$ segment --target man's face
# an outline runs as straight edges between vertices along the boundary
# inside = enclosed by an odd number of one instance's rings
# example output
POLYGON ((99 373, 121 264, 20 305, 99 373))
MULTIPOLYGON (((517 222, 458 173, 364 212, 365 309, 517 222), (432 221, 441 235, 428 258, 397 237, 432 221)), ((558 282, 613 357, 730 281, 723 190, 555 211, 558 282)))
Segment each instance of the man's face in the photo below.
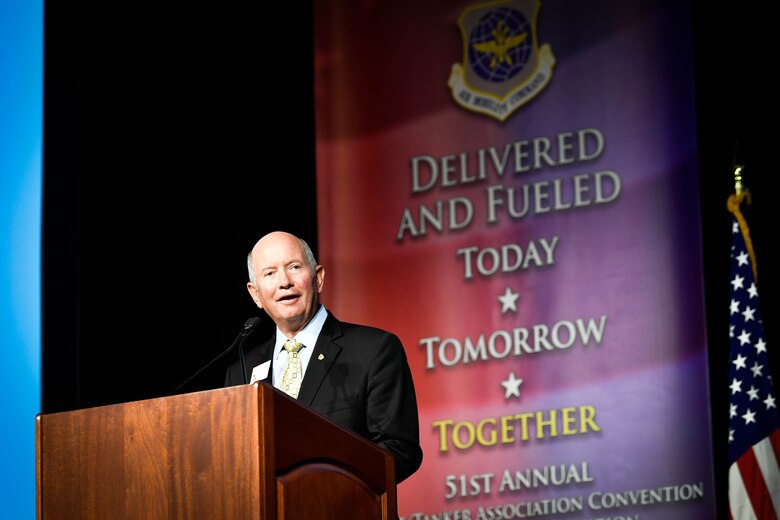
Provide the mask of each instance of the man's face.
POLYGON ((324 269, 319 264, 313 272, 305 258, 303 248, 297 238, 289 234, 276 232, 265 236, 253 248, 252 259, 256 280, 256 285, 250 281, 247 285, 250 294, 258 307, 263 309, 287 336, 291 337, 301 330, 316 312, 319 302, 318 297, 322 287, 324 276, 324 269))

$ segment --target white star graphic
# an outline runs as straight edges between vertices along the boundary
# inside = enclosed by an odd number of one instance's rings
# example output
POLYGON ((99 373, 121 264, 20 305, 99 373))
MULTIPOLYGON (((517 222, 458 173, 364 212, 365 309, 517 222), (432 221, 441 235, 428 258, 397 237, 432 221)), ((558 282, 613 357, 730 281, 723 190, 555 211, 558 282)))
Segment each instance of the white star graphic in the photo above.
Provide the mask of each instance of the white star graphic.
POLYGON ((763 339, 759 339, 754 346, 757 354, 762 352, 766 352, 766 344, 763 339))
POLYGON ((758 389, 751 385, 750 389, 746 392, 750 397, 750 401, 754 400, 755 399, 759 399, 758 393, 758 389))
POLYGON ((744 329, 738 338, 741 346, 745 344, 750 342, 750 333, 745 330, 744 329))
POLYGON ((732 383, 730 387, 732 391, 732 395, 738 392, 742 392, 741 387, 742 382, 734 378, 732 383))
POLYGON ((736 416, 737 414, 737 406, 734 404, 730 404, 730 418, 732 418, 736 416))
POLYGON ((754 318, 755 309, 753 309, 748 306, 743 313, 744 318, 745 322, 753 320, 754 318))
POLYGON ((747 265, 748 261, 748 257, 747 252, 743 251, 735 258, 737 258, 738 264, 739 266, 746 265, 747 265))
POLYGON ((767 409, 774 408, 776 408, 775 399, 772 395, 770 395, 763 401, 765 404, 767 409))
POLYGON ((751 422, 756 422, 755 417, 755 413, 748 409, 748 410, 745 414, 741 416, 745 420, 745 424, 749 424, 751 422))
POLYGON ((744 277, 740 277, 739 275, 735 275, 734 281, 733 279, 730 283, 734 286, 734 290, 738 289, 739 288, 743 288, 744 277))
POLYGON ((751 299, 758 296, 758 292, 755 283, 751 283, 750 287, 748 288, 748 292, 751 299))
POLYGON ((513 292, 511 288, 508 285, 504 294, 498 297, 499 301, 502 305, 501 311, 502 315, 509 311, 517 312, 517 306, 516 304, 519 297, 518 293, 513 292))
POLYGON ((739 301, 735 300, 732 299, 730 303, 730 314, 732 315, 738 312, 739 312, 739 301))
POLYGON ((734 439, 734 431, 733 429, 729 429, 729 442, 732 442, 734 439))
POLYGON ((753 372, 753 377, 760 377, 762 374, 763 365, 759 365, 756 361, 750 370, 753 372))
POLYGON ((732 362, 735 366, 737 371, 738 370, 742 368, 746 368, 746 360, 748 359, 740 354, 738 354, 737 358, 733 361, 732 362))
POLYGON ((520 397, 520 391, 519 387, 523 382, 523 378, 516 378, 514 371, 509 373, 507 380, 500 382, 505 389, 505 399, 508 399, 512 396, 520 397))

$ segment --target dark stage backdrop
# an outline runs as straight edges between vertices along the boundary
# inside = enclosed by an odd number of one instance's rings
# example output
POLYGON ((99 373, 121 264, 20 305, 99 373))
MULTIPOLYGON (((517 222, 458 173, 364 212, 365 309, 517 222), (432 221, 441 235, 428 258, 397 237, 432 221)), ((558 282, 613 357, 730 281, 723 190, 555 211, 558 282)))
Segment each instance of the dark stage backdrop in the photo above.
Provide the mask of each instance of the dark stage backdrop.
MULTIPOLYGON (((50 412, 163 396, 229 346, 247 317, 260 315, 245 290, 245 255, 259 236, 277 228, 300 233, 317 249, 311 6, 249 8, 236 2, 221 3, 218 8, 154 4, 92 5, 84 2, 66 6, 46 4, 43 256, 43 411, 50 412)), ((703 245, 715 454, 725 453, 728 350, 728 269, 731 221, 725 201, 733 186, 730 171, 737 139, 754 201, 748 217, 757 254, 762 307, 771 358, 777 311, 776 253, 771 250, 774 196, 768 182, 774 171, 771 135, 757 129, 774 107, 765 64, 754 57, 767 53, 769 18, 744 7, 719 13, 697 0, 693 5, 703 245)), ((203 373, 182 391, 220 387, 227 358, 203 373)), ((724 487, 725 462, 715 458, 717 484, 724 487)), ((264 315, 262 334, 271 334, 272 325, 264 315)))

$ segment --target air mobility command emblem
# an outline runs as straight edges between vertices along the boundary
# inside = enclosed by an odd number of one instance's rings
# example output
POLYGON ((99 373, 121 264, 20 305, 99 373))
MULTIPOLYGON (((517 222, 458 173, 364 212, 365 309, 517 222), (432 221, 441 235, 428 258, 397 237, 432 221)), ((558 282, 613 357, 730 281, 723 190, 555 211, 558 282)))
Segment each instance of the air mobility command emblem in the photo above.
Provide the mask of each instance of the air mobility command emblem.
POLYGON ((466 9, 458 20, 463 42, 463 61, 452 66, 448 83, 455 101, 465 109, 494 117, 501 121, 505 120, 516 110, 539 94, 550 82, 555 59, 549 45, 545 44, 540 47, 537 42, 537 18, 540 4, 538 0, 514 0, 493 2, 475 5, 466 9))

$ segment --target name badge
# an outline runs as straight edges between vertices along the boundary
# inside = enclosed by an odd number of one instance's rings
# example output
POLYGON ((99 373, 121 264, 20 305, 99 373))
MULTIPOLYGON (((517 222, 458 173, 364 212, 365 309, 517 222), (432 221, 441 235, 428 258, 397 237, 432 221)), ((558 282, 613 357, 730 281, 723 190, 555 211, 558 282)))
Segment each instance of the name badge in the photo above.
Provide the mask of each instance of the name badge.
POLYGON ((271 363, 271 360, 269 360, 253 368, 249 384, 252 384, 258 381, 266 379, 268 376, 271 363))

